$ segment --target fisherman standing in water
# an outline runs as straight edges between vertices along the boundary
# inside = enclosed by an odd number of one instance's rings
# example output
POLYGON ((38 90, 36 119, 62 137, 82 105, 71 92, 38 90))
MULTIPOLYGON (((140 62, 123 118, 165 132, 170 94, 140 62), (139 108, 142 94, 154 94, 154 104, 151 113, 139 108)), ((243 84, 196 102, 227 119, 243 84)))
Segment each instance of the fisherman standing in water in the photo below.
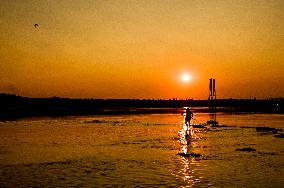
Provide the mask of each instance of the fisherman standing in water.
POLYGON ((193 115, 192 111, 188 108, 190 107, 186 108, 185 124, 186 124, 188 128, 190 125, 190 120, 192 119, 193 115))

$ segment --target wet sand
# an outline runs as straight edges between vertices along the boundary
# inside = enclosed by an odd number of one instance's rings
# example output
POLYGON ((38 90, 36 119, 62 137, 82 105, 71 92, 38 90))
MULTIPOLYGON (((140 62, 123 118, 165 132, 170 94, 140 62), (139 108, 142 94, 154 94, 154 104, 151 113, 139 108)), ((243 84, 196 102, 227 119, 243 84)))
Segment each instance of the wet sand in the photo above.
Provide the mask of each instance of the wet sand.
MULTIPOLYGON (((231 186, 246 187, 279 187, 283 186, 284 164, 284 139, 276 136, 282 132, 257 131, 255 127, 266 126, 278 129, 284 128, 284 116, 275 114, 248 114, 232 115, 219 113, 217 117, 219 123, 228 127, 210 127, 199 129, 191 129, 192 133, 190 138, 185 139, 182 134, 183 119, 180 115, 174 114, 102 116, 91 116, 52 118, 33 118, 14 121, 0 122, 0 187, 30 186, 35 187, 41 186, 50 187, 80 186, 89 187, 161 187, 206 187, 210 186, 223 187, 231 186), (199 155, 184 156, 176 155, 180 152, 199 155), (250 151, 245 148, 254 149, 250 151)), ((196 123, 204 122, 210 118, 210 114, 203 113, 195 114, 196 123)))

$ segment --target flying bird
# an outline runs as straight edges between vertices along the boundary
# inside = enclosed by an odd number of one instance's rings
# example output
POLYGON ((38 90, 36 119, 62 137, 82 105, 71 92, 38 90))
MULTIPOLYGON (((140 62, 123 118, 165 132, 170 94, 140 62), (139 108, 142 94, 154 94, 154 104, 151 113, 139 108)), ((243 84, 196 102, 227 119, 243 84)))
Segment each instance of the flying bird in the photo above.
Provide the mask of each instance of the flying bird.
POLYGON ((37 28, 38 26, 38 24, 34 24, 34 27, 37 28))

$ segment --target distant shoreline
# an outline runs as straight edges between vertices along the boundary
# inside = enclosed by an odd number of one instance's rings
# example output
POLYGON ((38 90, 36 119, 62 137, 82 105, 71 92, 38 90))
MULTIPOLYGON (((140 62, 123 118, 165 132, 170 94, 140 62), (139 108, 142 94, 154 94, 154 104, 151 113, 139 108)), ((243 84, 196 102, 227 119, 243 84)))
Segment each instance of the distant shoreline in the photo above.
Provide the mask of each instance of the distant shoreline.
POLYGON ((284 98, 277 98, 264 100, 248 99, 218 99, 214 101, 202 100, 155 100, 124 99, 73 99, 53 97, 51 98, 30 98, 18 96, 11 94, 0 94, 0 100, 1 104, 0 109, 0 120, 23 118, 25 117, 48 116, 54 117, 55 116, 92 115, 108 115, 131 114, 146 114, 169 113, 175 114, 183 112, 183 107, 192 107, 193 111, 198 112, 211 113, 215 112, 234 113, 240 112, 261 113, 284 113, 284 98))

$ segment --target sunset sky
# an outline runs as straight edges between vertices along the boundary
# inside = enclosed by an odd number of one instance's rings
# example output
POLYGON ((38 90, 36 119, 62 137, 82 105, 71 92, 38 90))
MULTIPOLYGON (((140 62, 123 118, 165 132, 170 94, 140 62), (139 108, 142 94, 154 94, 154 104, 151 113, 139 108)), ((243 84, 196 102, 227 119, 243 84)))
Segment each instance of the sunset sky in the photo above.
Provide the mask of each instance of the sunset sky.
POLYGON ((49 97, 54 96, 76 98, 123 98, 154 99, 184 98, 208 99, 209 78, 216 78, 217 98, 245 98, 254 97, 258 98, 279 97, 284 97, 284 0, 72 0, 0 0, 0 92, 13 93, 19 95, 31 97, 49 97), (189 78, 181 77, 185 73, 189 74, 189 78))

